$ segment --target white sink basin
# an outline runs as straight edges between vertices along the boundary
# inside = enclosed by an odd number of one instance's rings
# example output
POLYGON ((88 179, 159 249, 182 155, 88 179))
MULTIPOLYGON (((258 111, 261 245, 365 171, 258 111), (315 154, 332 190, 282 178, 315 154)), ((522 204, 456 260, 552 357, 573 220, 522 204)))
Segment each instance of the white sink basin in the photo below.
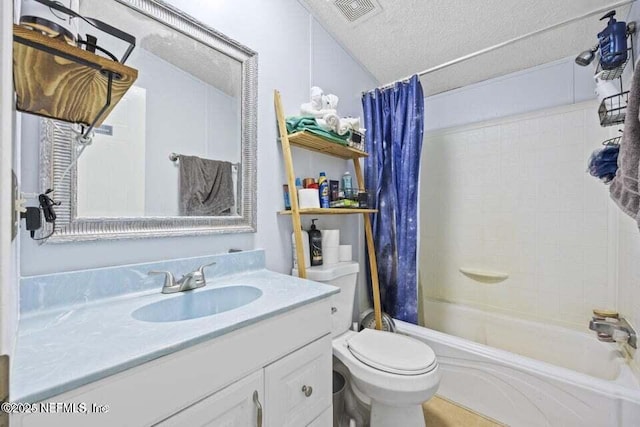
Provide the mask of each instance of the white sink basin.
POLYGON ((170 322, 186 320, 210 316, 244 306, 259 298, 262 294, 261 290, 252 286, 238 285, 211 289, 198 292, 187 291, 171 298, 146 305, 134 311, 131 316, 138 320, 150 322, 170 322))

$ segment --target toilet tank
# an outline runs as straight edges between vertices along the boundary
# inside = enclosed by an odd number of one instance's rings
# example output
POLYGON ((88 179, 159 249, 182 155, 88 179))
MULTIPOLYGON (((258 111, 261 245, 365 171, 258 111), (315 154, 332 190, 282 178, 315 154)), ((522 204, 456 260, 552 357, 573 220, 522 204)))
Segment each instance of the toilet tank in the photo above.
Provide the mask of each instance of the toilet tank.
MULTIPOLYGON (((353 310, 357 280, 357 275, 359 271, 359 263, 352 261, 328 265, 316 266, 307 268, 307 279, 335 286, 340 288, 340 293, 331 296, 332 316, 332 336, 337 336, 347 331, 351 326, 353 318, 353 310)), ((292 275, 298 276, 298 269, 292 269, 292 275)))

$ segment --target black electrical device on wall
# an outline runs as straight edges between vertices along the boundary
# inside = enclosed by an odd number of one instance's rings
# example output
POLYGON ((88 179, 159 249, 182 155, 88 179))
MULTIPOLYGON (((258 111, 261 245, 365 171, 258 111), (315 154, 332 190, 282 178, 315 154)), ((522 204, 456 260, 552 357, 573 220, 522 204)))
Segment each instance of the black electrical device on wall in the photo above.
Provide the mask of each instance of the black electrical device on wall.
POLYGON ((48 191, 38 196, 39 206, 27 207, 25 212, 21 213, 21 218, 25 219, 26 223, 26 228, 30 233, 30 237, 34 240, 45 240, 52 236, 55 231, 55 221, 57 217, 55 212, 54 207, 60 205, 60 202, 56 202, 48 195, 53 191, 48 189, 48 191), (47 223, 53 224, 52 230, 50 234, 46 236, 38 238, 35 238, 35 232, 42 227, 42 216, 47 223))

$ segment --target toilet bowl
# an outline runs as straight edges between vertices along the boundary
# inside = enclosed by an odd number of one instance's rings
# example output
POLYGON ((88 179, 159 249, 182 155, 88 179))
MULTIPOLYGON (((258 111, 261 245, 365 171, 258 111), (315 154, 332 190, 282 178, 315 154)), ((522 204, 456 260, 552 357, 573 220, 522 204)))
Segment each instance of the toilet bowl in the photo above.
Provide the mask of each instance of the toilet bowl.
POLYGON ((307 268, 307 278, 336 286, 342 289, 340 293, 332 296, 332 335, 334 356, 348 369, 350 376, 350 386, 354 395, 365 405, 370 407, 370 427, 389 427, 393 426, 420 427, 425 426, 422 404, 434 395, 440 383, 440 373, 434 351, 424 343, 404 335, 369 329, 365 329, 359 332, 348 330, 351 324, 357 276, 359 265, 355 262, 343 262, 333 265, 307 268))

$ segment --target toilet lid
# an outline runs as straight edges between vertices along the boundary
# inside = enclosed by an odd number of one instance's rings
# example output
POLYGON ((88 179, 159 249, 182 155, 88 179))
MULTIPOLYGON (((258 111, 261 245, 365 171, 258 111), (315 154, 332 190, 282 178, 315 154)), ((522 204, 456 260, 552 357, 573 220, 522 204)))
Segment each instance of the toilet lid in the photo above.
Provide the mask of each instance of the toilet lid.
POLYGON ((403 375, 417 375, 426 373, 434 369, 436 365, 436 356, 432 349, 424 343, 418 340, 399 334, 371 329, 365 329, 348 340, 347 344, 350 351, 358 360, 371 367, 386 372, 403 375))

